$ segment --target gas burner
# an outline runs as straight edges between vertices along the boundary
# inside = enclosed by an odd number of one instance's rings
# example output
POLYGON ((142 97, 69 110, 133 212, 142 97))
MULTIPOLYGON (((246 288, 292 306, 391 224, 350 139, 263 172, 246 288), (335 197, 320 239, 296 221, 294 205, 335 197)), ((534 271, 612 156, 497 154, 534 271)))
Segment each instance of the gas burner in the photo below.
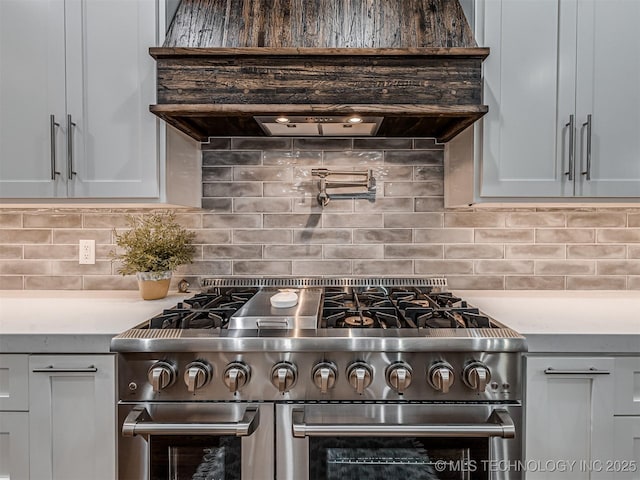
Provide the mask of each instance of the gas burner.
POLYGON ((373 318, 365 316, 357 315, 346 316, 343 321, 346 326, 353 327, 369 327, 373 326, 374 322, 373 318))
POLYGON ((402 302, 400 303, 404 303, 406 309, 407 306, 411 307, 426 308, 431 308, 432 304, 429 300, 425 299, 420 299, 418 300, 411 300, 407 302, 402 302))
POLYGON ((413 319, 419 328, 490 328, 494 327, 489 318, 480 314, 476 309, 461 309, 439 310, 428 309, 418 312, 409 310, 405 313, 411 315, 413 319))
POLYGON ((322 324, 323 328, 380 328, 384 329, 391 328, 401 328, 401 323, 397 311, 393 308, 376 308, 375 307, 359 310, 352 310, 344 308, 334 309, 325 309, 323 313, 322 324))

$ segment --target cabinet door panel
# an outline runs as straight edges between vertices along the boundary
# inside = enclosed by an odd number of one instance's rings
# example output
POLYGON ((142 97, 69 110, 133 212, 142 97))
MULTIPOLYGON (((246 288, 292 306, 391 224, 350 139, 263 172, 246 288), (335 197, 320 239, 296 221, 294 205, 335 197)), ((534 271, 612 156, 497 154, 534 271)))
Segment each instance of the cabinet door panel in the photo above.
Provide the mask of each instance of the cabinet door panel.
POLYGON ((614 447, 615 455, 614 459, 618 461, 612 465, 614 472, 614 479, 619 480, 637 480, 640 476, 640 416, 634 417, 615 416, 614 421, 614 447))
POLYGON ((81 479, 114 480, 116 461, 115 454, 115 361, 112 355, 70 356, 45 356, 35 355, 30 357, 30 408, 29 423, 31 452, 50 452, 46 455, 31 455, 30 469, 32 477, 40 480, 55 479, 81 479), (64 369, 87 370, 71 372, 64 369), (95 367, 96 372, 92 372, 90 367, 95 367))
POLYGON ((64 134, 61 128, 55 128, 55 133, 57 165, 52 167, 50 115, 55 115, 56 122, 62 122, 65 113, 64 4, 62 0, 1 0, 0 5, 0 197, 14 198, 37 197, 52 197, 65 192, 64 170, 65 166, 64 134), (52 169, 62 173, 52 180, 52 169))
POLYGON ((29 480, 29 451, 28 416, 28 412, 0 412, 0 479, 7 480, 29 480))
POLYGON ((491 55, 483 62, 484 82, 484 102, 489 105, 489 112, 483 119, 482 196, 556 196, 573 194, 572 186, 563 173, 568 168, 569 132, 565 126, 574 110, 573 91, 575 72, 571 65, 575 44, 575 24, 565 20, 575 14, 575 1, 568 2, 529 0, 514 2, 508 1, 486 0, 482 11, 485 37, 479 42, 491 48, 491 55))
POLYGON ((611 479, 611 472, 590 472, 588 468, 578 467, 597 460, 603 461, 610 460, 613 454, 611 440, 613 433, 613 359, 601 357, 586 358, 542 357, 527 357, 526 425, 526 460, 543 465, 547 462, 576 462, 577 467, 570 472, 551 471, 547 469, 527 472, 527 479, 611 479), (584 373, 592 368, 611 373, 607 374, 584 373), (549 368, 559 372, 554 374, 545 373, 549 368))
POLYGON ((637 27, 640 23, 640 3, 636 0, 609 0, 605 1, 581 0, 578 5, 577 102, 577 117, 581 127, 579 139, 579 156, 577 194, 585 196, 640 197, 640 37, 637 33, 637 27), (587 165, 587 127, 582 125, 590 113, 592 123, 590 181, 586 177, 587 165))
POLYGON ((148 54, 148 48, 157 44, 156 0, 113 0, 107 1, 67 0, 67 37, 68 111, 75 123, 73 149, 74 169, 77 173, 70 185, 70 197, 157 197, 159 193, 158 172, 157 121, 149 111, 149 104, 154 103, 155 93, 155 67, 153 58, 148 54))

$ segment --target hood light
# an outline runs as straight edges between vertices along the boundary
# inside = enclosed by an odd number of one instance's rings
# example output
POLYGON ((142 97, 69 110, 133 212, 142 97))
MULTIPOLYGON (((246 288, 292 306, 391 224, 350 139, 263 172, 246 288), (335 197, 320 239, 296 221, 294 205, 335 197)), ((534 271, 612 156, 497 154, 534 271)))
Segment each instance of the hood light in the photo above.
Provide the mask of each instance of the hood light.
POLYGON ((361 117, 355 116, 354 117, 350 117, 348 120, 349 123, 353 124, 357 124, 362 122, 363 121, 361 117))
POLYGON ((286 124, 290 122, 289 118, 285 117, 277 117, 275 120, 275 122, 282 124, 286 124))

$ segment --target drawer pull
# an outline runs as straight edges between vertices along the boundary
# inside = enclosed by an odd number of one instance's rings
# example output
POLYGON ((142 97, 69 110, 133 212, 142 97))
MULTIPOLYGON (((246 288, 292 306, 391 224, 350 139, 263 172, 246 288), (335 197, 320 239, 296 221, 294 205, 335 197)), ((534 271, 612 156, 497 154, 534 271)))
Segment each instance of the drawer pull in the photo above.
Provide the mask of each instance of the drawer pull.
POLYGON ((548 375, 609 375, 611 371, 605 370, 600 370, 592 367, 588 369, 582 370, 565 370, 555 369, 550 367, 546 369, 545 368, 544 373, 548 375))
POLYGON ((53 366, 49 366, 45 368, 37 368, 32 370, 32 372, 37 373, 94 373, 99 370, 94 366, 92 365, 86 368, 56 368, 53 366))

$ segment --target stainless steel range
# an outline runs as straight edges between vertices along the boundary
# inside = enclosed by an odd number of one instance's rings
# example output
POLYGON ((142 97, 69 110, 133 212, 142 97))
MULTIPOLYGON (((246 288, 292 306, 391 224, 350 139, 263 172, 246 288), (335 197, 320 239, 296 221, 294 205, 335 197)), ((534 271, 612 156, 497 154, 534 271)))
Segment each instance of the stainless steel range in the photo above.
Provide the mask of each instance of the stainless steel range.
POLYGON ((446 291, 444 279, 404 278, 233 279, 205 279, 203 291, 113 339, 112 350, 119 353, 119 475, 121 479, 222 479, 405 479, 516 479, 523 478, 518 466, 522 456, 522 404, 521 353, 527 349, 524 338, 446 291))

